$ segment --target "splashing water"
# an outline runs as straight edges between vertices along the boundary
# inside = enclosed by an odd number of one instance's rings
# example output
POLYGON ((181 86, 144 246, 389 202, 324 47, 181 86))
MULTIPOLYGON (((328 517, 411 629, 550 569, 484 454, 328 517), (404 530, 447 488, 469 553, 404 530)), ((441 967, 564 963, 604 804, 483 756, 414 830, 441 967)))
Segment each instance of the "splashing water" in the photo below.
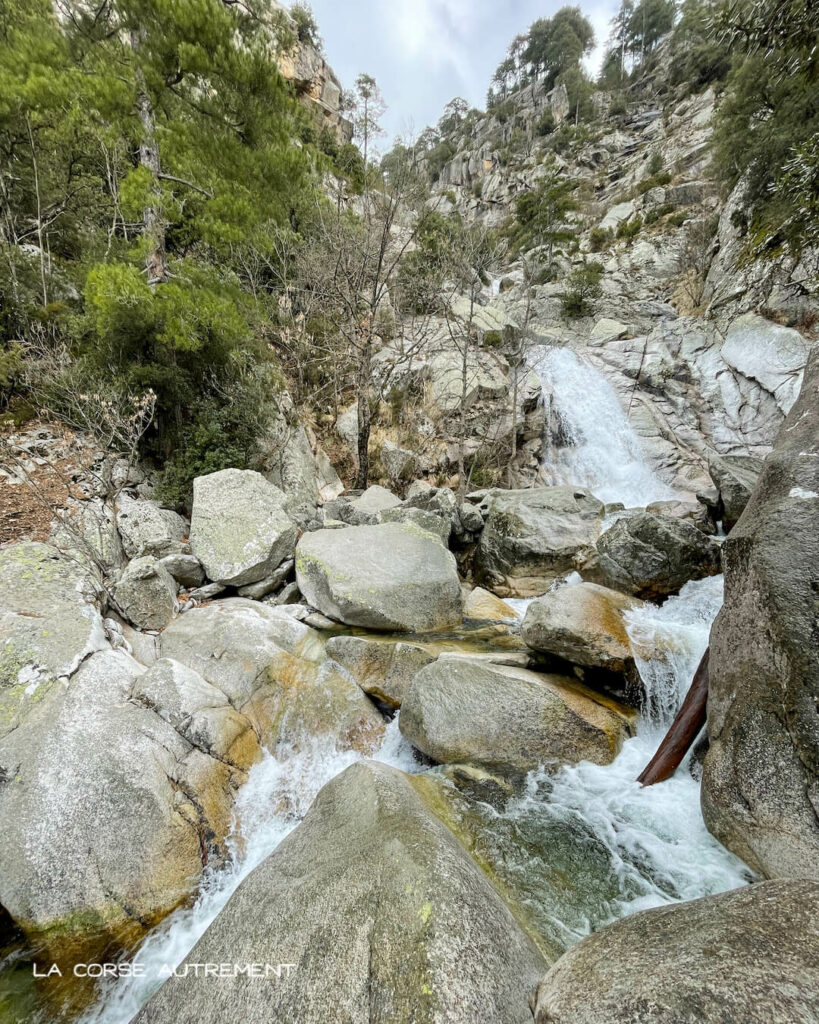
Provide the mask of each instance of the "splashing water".
MULTIPOLYGON (((98 1003, 79 1020, 78 1024, 127 1024, 168 976, 168 972, 180 964, 223 908, 240 883, 264 860, 299 823, 322 787, 352 764, 364 758, 356 751, 338 751, 331 737, 316 737, 311 745, 289 754, 266 755, 263 761, 253 767, 246 783, 237 794, 234 831, 229 841, 230 864, 225 870, 209 872, 204 878, 195 903, 172 914, 148 936, 130 960, 144 967, 144 977, 121 979, 102 986, 98 1003)), ((380 750, 372 757, 410 773, 421 771, 410 745, 400 734, 397 716, 388 726, 380 750)))
POLYGON ((604 767, 586 762, 565 767, 551 777, 543 770, 529 774, 524 795, 508 805, 503 814, 520 833, 539 833, 541 845, 547 835, 553 849, 570 844, 581 849, 580 868, 571 885, 584 888, 582 898, 568 897, 558 920, 551 916, 544 929, 563 948, 604 925, 627 914, 667 903, 693 899, 744 885, 752 878, 746 867, 707 832, 700 810, 698 782, 684 764, 670 781, 645 789, 635 780, 653 754, 689 686, 696 667, 707 647, 710 627, 722 601, 722 576, 686 584, 679 596, 668 600, 661 608, 649 605, 629 614, 627 628, 649 698, 636 735, 627 740, 615 761, 604 767))
POLYGON ((661 481, 646 462, 639 440, 630 424, 611 383, 604 375, 570 349, 563 347, 541 347, 534 355, 532 365, 541 382, 547 403, 547 431, 546 452, 542 469, 548 483, 586 486, 602 501, 642 507, 655 501, 674 498, 673 490, 661 481))

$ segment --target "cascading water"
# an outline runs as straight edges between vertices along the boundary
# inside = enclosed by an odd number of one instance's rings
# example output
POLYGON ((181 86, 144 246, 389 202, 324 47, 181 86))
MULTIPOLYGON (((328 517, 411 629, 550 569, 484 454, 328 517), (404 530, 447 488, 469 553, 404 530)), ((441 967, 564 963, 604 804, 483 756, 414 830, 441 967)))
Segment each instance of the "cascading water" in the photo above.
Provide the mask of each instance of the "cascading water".
MULTIPOLYGON (((649 604, 627 615, 627 629, 648 697, 635 737, 628 739, 613 764, 601 766, 586 762, 563 768, 552 776, 544 770, 529 774, 525 795, 510 803, 501 814, 517 836, 537 836, 537 847, 548 849, 550 858, 565 856, 576 873, 566 894, 542 864, 544 890, 549 887, 550 910, 533 903, 541 932, 552 936, 557 948, 566 948, 586 934, 626 914, 665 903, 693 899, 746 884, 751 878, 745 866, 712 838, 705 828, 700 809, 698 781, 685 764, 670 781, 646 789, 635 781, 656 750, 687 689, 708 642, 710 626, 722 602, 722 576, 690 583, 660 608, 649 604)), ((525 872, 538 872, 537 856, 525 863, 525 872)))
MULTIPOLYGON (((175 968, 180 964, 222 909, 238 886, 279 844, 299 824, 321 788, 333 778, 364 756, 355 751, 339 751, 330 737, 316 737, 310 745, 289 753, 278 751, 276 757, 269 754, 251 770, 248 780, 237 795, 234 832, 229 842, 230 864, 228 868, 206 875, 195 903, 174 913, 152 932, 130 959, 144 968, 144 976, 124 978, 102 987, 98 1003, 77 1024, 127 1024, 175 968)), ((399 733, 397 716, 387 728, 383 743, 374 758, 411 773, 421 770, 409 745, 399 733)))
POLYGON ((572 350, 564 347, 541 347, 534 353, 531 363, 541 382, 547 403, 547 445, 542 472, 548 483, 586 486, 603 502, 621 502, 628 507, 674 498, 673 491, 659 479, 646 462, 639 440, 630 424, 612 385, 605 376, 572 350))

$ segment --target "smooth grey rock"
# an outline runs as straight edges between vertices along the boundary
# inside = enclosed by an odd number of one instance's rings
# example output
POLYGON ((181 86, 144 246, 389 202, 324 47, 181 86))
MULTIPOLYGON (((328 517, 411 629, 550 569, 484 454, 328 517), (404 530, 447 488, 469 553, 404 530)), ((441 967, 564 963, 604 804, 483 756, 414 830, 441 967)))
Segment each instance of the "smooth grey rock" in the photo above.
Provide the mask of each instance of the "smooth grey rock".
POLYGON ((391 481, 400 482, 412 478, 416 471, 417 459, 415 453, 409 450, 400 447, 386 439, 381 446, 380 458, 388 477, 391 481))
POLYGON ((757 383, 772 395, 783 414, 789 412, 799 393, 804 369, 811 350, 811 343, 799 332, 791 328, 783 327, 754 314, 748 314, 733 320, 721 349, 722 359, 731 367, 757 383))
POLYGON ((720 570, 720 546, 691 523, 671 516, 640 513, 620 520, 602 535, 596 545, 600 561, 594 577, 607 587, 643 598, 660 598, 678 593, 686 582, 718 574, 720 570))
POLYGON ((287 584, 275 598, 272 603, 276 605, 284 605, 297 603, 301 593, 298 584, 294 581, 287 584))
POLYGON ((264 983, 244 975, 222 979, 212 987, 190 977, 170 979, 135 1019, 135 1024, 218 1024, 235 1019, 238 1006, 244 1024, 261 1024, 273 1020, 326 1024, 330 1006, 332 1020, 390 1024, 412 1020, 416 1024, 528 1024, 527 995, 546 963, 484 873, 424 802, 424 788, 411 777, 380 763, 355 764, 323 788, 301 825, 244 881, 189 956, 195 962, 294 962, 288 976, 264 983))
POLYGON ((449 628, 460 623, 462 616, 461 593, 454 556, 426 531, 412 524, 389 524, 355 527, 339 531, 325 530, 303 535, 296 550, 297 582, 302 593, 311 605, 335 620, 371 629, 425 632, 449 628))
POLYGON ((353 636, 336 636, 327 641, 327 654, 345 668, 365 692, 391 707, 400 708, 413 678, 421 668, 435 660, 435 655, 416 645, 400 642, 383 641, 353 636))
POLYGON ((14 729, 30 708, 44 697, 59 679, 68 679, 87 656, 109 647, 99 607, 100 582, 80 564, 46 544, 23 542, 0 551, 0 737, 14 729))
POLYGON ((574 571, 582 571, 595 556, 594 544, 599 535, 604 513, 604 505, 585 490, 568 487, 550 487, 496 493, 492 496, 489 514, 476 553, 476 581, 503 597, 526 597, 542 594, 558 576, 574 571))
POLYGON ((534 650, 555 655, 577 665, 600 668, 618 673, 634 670, 634 660, 625 626, 624 613, 642 607, 643 602, 592 583, 584 582, 576 585, 564 587, 546 594, 529 605, 521 629, 521 635, 527 645, 534 650))
POLYGON ((498 769, 531 770, 549 762, 576 763, 584 759, 603 765, 612 762, 632 726, 634 714, 612 700, 601 696, 567 678, 471 660, 441 659, 421 670, 413 680, 402 705, 399 727, 403 735, 417 748, 437 762, 453 763, 468 762, 498 769))
POLYGON ((198 602, 209 601, 217 597, 225 592, 226 587, 217 583, 212 583, 201 587, 196 588, 190 592, 189 596, 191 600, 198 602))
POLYGON ((194 555, 181 553, 167 555, 159 560, 160 564, 182 587, 189 589, 201 587, 205 580, 205 572, 200 562, 194 555))
POLYGON ((708 459, 709 472, 719 495, 722 507, 722 520, 725 531, 729 532, 735 526, 743 512, 757 483, 763 464, 761 460, 751 456, 713 456, 708 459))
POLYGON ((284 510, 285 495, 261 475, 252 471, 228 469, 195 479, 191 527, 191 543, 194 552, 204 566, 209 579, 225 585, 242 586, 258 582, 272 574, 286 558, 291 557, 298 535, 297 528, 284 510))
POLYGON ((295 560, 291 558, 286 560, 274 573, 257 583, 247 585, 238 589, 238 596, 255 600, 260 600, 279 588, 287 579, 294 570, 295 560))
MULTIPOLYGON (((13 783, 0 786, 0 812, 5 827, 0 849, 0 903, 32 941, 44 941, 53 959, 76 961, 83 954, 96 953, 127 928, 133 936, 187 899, 203 872, 203 856, 216 866, 227 853, 225 842, 232 823, 232 793, 239 780, 233 768, 193 743, 194 732, 184 737, 151 706, 132 697, 145 669, 123 652, 98 652, 82 664, 67 687, 57 686, 31 707, 16 729, 0 742, 0 765, 13 771, 13 783)), ((177 712, 185 708, 180 690, 177 712)))
POLYGON ((407 507, 403 505, 379 513, 379 523, 413 523, 422 529, 439 538, 443 545, 447 547, 452 527, 452 523, 449 518, 415 507, 407 507))
POLYGON ((379 485, 371 485, 361 496, 353 500, 351 504, 356 511, 368 515, 375 515, 388 509, 395 508, 401 504, 401 500, 394 493, 379 485))
POLYGON ((764 882, 706 898, 644 911, 604 928, 567 951, 540 983, 532 1006, 536 1024, 679 1024, 697 1021, 731 1024, 805 1024, 816 1021, 819 1002, 819 884, 807 881, 764 882))
POLYGON ((170 622, 178 610, 176 582, 158 560, 150 556, 144 556, 130 562, 113 588, 113 596, 118 608, 131 624, 141 630, 161 630, 170 622))
POLYGON ((319 494, 316 463, 306 430, 299 420, 288 395, 281 403, 281 407, 269 426, 266 435, 260 440, 260 446, 265 455, 263 469, 265 478, 284 493, 286 510, 294 516, 298 508, 305 506, 315 511, 319 494))
POLYGON ((419 481, 410 488, 404 506, 410 508, 417 508, 435 514, 452 521, 456 514, 457 499, 451 488, 441 487, 421 486, 419 481))
POLYGON ((126 555, 131 559, 149 555, 159 558, 184 551, 189 531, 188 523, 177 513, 160 507, 153 502, 145 500, 134 500, 122 494, 117 503, 117 525, 126 555))
POLYGON ((646 506, 645 512, 656 515, 667 515, 694 523, 703 532, 710 535, 716 534, 716 526, 710 513, 711 506, 705 501, 700 501, 699 496, 696 502, 668 500, 654 502, 646 506))
POLYGON ((705 762, 702 787, 702 805, 707 827, 727 847, 765 876, 819 878, 819 650, 817 639, 817 568, 819 564, 819 353, 814 351, 807 369, 802 392, 785 423, 745 511, 724 545, 725 603, 712 628, 708 725, 711 744, 705 762))

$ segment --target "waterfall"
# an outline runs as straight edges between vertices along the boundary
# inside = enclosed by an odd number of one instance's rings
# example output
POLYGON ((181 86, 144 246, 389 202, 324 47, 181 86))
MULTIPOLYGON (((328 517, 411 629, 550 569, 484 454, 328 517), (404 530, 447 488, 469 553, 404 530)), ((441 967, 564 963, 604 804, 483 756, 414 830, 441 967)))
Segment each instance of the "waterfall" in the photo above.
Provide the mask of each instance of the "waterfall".
POLYGON ((542 347, 535 351, 531 363, 541 382, 547 405, 546 448, 542 470, 548 484, 567 484, 587 487, 603 502, 621 502, 629 508, 675 497, 673 491, 659 479, 646 462, 639 440, 628 420, 613 386, 605 376, 572 350, 564 347, 542 347))
POLYGON ((649 698, 639 723, 637 735, 627 740, 613 764, 602 766, 587 762, 561 768, 554 776, 542 769, 529 775, 525 794, 508 806, 505 813, 519 830, 536 828, 545 833, 570 834, 577 848, 597 851, 615 875, 615 894, 585 900, 582 914, 565 913, 555 925, 556 940, 567 946, 603 925, 631 913, 667 903, 693 899, 744 885, 751 879, 747 868, 707 832, 700 812, 699 783, 685 763, 669 781, 644 789, 635 780, 654 753, 690 684, 694 671, 708 644, 710 627, 722 601, 722 576, 688 583, 678 596, 670 599, 660 608, 649 604, 627 615, 627 630, 649 698))
MULTIPOLYGON (((291 752, 278 751, 276 756, 266 753, 264 759, 252 768, 248 780, 238 793, 234 818, 234 829, 229 841, 230 863, 225 869, 208 873, 203 880, 195 904, 176 911, 151 932, 129 960, 144 966, 144 976, 119 979, 102 985, 98 1003, 81 1018, 78 1024, 127 1024, 161 985, 168 973, 181 963, 225 905, 239 885, 279 844, 301 821, 321 788, 353 763, 365 758, 356 751, 339 751, 330 737, 316 737, 311 744, 291 752)), ((399 733, 397 715, 387 728, 383 743, 374 758, 409 772, 420 771, 409 744, 399 733)))

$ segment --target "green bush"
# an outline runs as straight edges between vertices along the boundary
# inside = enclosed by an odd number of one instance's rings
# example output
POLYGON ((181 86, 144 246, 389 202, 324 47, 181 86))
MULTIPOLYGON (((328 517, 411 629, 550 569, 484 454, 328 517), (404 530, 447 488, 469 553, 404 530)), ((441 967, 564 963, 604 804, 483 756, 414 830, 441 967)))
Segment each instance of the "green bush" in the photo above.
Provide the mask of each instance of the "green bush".
POLYGON ((590 233, 590 245, 591 251, 597 253, 606 249, 612 241, 614 236, 612 230, 596 227, 590 233))
POLYGON ((617 229, 617 239, 632 240, 639 232, 644 224, 641 216, 638 215, 628 220, 621 221, 617 229))
POLYGON ((535 123, 535 131, 538 136, 543 137, 553 133, 556 126, 554 116, 551 109, 547 109, 539 120, 535 123))
POLYGON ((664 203, 659 206, 651 208, 645 215, 643 224, 648 225, 657 222, 663 217, 673 212, 674 208, 674 204, 670 203, 664 203))
POLYGON ((589 315, 593 312, 593 301, 602 294, 601 281, 604 269, 601 263, 594 261, 585 261, 582 265, 574 269, 568 276, 566 280, 566 290, 559 296, 564 315, 569 318, 577 318, 589 315))
POLYGON ((689 215, 684 211, 679 211, 668 218, 668 223, 675 227, 681 227, 688 218, 689 215))

